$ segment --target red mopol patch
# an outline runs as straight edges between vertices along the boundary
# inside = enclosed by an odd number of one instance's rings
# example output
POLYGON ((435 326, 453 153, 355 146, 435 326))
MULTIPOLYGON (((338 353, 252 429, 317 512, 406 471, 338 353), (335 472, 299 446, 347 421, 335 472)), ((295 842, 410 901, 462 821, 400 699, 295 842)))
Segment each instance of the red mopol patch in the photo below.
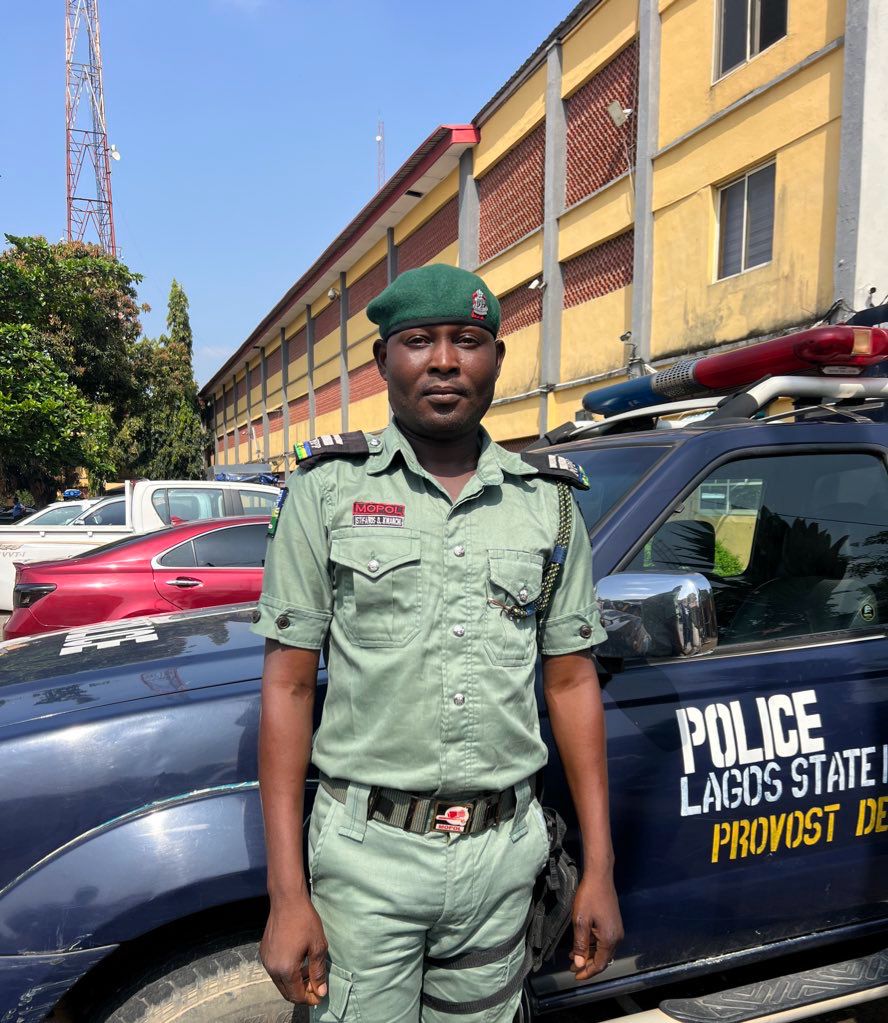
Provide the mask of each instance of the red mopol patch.
POLYGON ((354 501, 353 506, 353 526, 374 526, 403 527, 405 516, 405 505, 387 502, 373 501, 354 501))
POLYGON ((470 811, 468 807, 460 806, 449 807, 443 814, 436 815, 436 819, 435 830, 460 833, 464 832, 466 826, 470 818, 470 811))

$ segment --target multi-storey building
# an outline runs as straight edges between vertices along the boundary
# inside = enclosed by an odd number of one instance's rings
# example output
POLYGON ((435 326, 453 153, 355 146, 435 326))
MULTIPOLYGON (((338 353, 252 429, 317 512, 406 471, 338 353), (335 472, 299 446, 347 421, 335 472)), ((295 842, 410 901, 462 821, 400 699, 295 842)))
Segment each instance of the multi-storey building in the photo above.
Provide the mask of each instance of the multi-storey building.
POLYGON ((583 0, 468 125, 438 127, 307 270, 203 388, 214 438, 211 460, 217 467, 260 460, 285 471, 293 443, 321 434, 383 427, 390 417, 383 383, 372 361, 373 326, 366 317, 366 304, 400 272, 434 261, 457 264, 480 272, 501 299, 507 359, 486 424, 495 438, 517 447, 573 416, 585 391, 622 376, 629 353, 658 368, 685 353, 741 344, 816 321, 838 300, 855 309, 888 293, 888 256, 879 233, 888 189, 888 60, 888 13, 874 0, 754 0, 583 0))

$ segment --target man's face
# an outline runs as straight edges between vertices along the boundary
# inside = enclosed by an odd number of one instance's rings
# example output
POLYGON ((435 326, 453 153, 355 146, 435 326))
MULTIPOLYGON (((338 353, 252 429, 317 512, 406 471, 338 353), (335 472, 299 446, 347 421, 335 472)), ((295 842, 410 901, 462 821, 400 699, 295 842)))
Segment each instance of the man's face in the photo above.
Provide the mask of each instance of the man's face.
POLYGON ((417 435, 437 439, 462 436, 476 429, 491 403, 505 350, 504 344, 482 327, 445 324, 413 328, 393 334, 386 342, 376 341, 374 353, 380 372, 387 381, 389 400, 395 416, 402 425, 417 435))

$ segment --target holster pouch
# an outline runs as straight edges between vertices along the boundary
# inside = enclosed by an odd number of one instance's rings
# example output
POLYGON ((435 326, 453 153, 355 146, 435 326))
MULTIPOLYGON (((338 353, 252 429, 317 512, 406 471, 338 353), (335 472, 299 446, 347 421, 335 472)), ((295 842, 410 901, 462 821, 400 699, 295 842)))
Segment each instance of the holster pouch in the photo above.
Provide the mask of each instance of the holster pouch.
POLYGON ((554 955, 561 939, 571 922, 573 904, 578 884, 578 872, 575 862, 562 846, 567 827, 563 820, 553 808, 543 807, 549 839, 549 857, 535 884, 528 933, 528 942, 532 957, 532 971, 537 972, 544 961, 554 955))

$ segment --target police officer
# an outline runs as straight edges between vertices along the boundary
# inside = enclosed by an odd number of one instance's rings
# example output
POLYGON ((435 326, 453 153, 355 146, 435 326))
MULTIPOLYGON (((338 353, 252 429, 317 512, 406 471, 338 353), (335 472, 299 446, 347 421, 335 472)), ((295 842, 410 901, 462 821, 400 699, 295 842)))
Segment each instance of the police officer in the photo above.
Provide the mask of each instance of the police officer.
MULTIPOLYGON (((572 541, 538 638, 535 611, 559 521, 557 485, 525 460, 492 442, 479 423, 492 401, 504 354, 498 301, 479 276, 438 264, 404 273, 367 307, 381 334, 373 349, 395 419, 381 435, 335 434, 295 446, 300 465, 274 524, 255 629, 267 638, 260 733, 260 785, 266 829, 270 914, 259 954, 284 998, 311 1005, 314 1021, 510 1021, 517 1007, 526 958, 522 934, 535 877, 547 859, 549 841, 532 780, 547 758, 535 708, 534 667, 539 645, 550 720, 580 821, 585 868, 574 903, 572 968, 580 981, 605 968, 623 931, 613 885, 602 703, 590 648, 604 639, 596 608, 587 532, 571 499, 572 541), (321 775, 309 832, 310 897, 302 854, 303 793, 310 756, 321 775), (316 676, 322 647, 329 675, 323 715, 312 745, 316 676)), ((553 472, 576 477, 577 469, 564 460, 553 472)))

